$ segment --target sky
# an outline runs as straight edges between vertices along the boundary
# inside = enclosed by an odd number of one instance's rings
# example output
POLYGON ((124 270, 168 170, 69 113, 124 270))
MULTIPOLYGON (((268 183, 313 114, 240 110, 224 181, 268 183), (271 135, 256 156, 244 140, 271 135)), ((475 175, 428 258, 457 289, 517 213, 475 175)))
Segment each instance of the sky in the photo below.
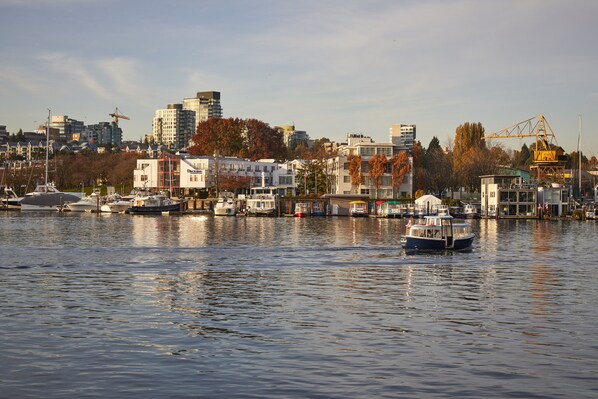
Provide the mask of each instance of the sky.
MULTIPOLYGON (((305 130, 313 140, 324 137, 341 143, 348 133, 364 134, 379 142, 388 142, 391 124, 417 124, 417 138, 425 148, 434 136, 445 146, 454 142, 455 128, 466 122, 481 122, 488 135, 543 113, 565 152, 577 151, 578 141, 585 156, 598 155, 598 2, 594 0, 411 1, 395 0, 304 0, 300 1, 266 0, 170 1, 136 0, 0 0, 0 125, 6 125, 9 132, 32 131, 47 118, 49 108, 53 115, 64 115, 91 124, 109 120, 116 107, 131 120, 120 120, 124 140, 138 140, 150 133, 154 111, 203 91, 220 91, 224 117, 255 118, 274 126, 295 124, 297 130, 305 130)), ((492 139, 492 144, 515 149, 534 143, 533 138, 492 139)))

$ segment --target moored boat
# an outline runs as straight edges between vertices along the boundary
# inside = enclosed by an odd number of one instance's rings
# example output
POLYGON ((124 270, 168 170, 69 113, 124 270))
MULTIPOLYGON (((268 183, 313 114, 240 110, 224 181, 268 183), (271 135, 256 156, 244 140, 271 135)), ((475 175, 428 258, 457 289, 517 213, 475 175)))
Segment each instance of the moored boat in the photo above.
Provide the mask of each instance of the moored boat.
POLYGON ((178 201, 174 201, 165 195, 160 193, 161 194, 152 194, 135 197, 132 204, 128 210, 129 214, 160 214, 164 213, 177 212, 181 211, 182 203, 178 201))
POLYGON ((73 212, 86 212, 99 211, 101 204, 101 197, 99 191, 94 190, 90 195, 85 196, 77 201, 66 204, 66 210, 73 212))
POLYGON ((114 194, 106 199, 106 202, 101 206, 100 211, 104 213, 125 213, 132 205, 132 198, 128 199, 120 196, 121 195, 114 194))
POLYGON ((406 233, 401 239, 403 246, 406 250, 464 250, 468 249, 472 246, 475 236, 469 223, 455 220, 451 215, 437 215, 435 216, 425 216, 422 222, 413 223, 410 221, 406 227, 406 233))
POLYGON ((218 200, 214 207, 213 211, 215 216, 235 216, 237 212, 237 208, 234 196, 234 194, 229 192, 224 192, 219 195, 218 200))
POLYGON ((355 200, 357 201, 351 201, 349 204, 349 215, 352 217, 368 217, 368 203, 365 201, 359 200, 355 200))
POLYGON ((1 207, 4 209, 20 209, 21 205, 21 201, 23 197, 18 196, 12 188, 4 186, 0 186, 0 195, 1 207))
POLYGON ((404 206, 400 201, 396 201, 387 201, 380 205, 380 209, 381 217, 388 218, 402 218, 406 210, 404 206))
POLYGON ((317 201, 313 203, 312 214, 314 216, 326 216, 326 213, 324 204, 321 202, 317 201))
POLYGON ((59 210, 66 206, 67 204, 76 202, 80 200, 79 196, 73 194, 61 192, 55 187, 53 183, 38 184, 34 191, 26 194, 20 202, 21 206, 21 211, 54 211, 59 210))
POLYGON ((311 213, 310 204, 306 202, 299 202, 295 204, 294 216, 297 217, 305 217, 310 216, 311 213))

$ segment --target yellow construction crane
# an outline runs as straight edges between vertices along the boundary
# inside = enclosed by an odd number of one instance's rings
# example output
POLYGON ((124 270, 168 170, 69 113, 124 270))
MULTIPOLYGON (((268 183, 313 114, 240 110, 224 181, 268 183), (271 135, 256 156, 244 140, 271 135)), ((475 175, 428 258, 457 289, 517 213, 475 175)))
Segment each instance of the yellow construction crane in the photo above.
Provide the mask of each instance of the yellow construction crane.
POLYGON ((130 118, 120 113, 119 109, 116 106, 114 113, 110 113, 109 115, 114 118, 114 122, 117 126, 118 124, 118 120, 121 119, 130 120, 130 118))
POLYGON ((535 137, 536 141, 535 147, 532 152, 533 159, 533 163, 530 167, 531 180, 537 182, 537 184, 554 182, 564 184, 566 176, 565 171, 565 164, 567 160, 563 149, 559 147, 556 140, 556 136, 546 120, 543 114, 541 114, 486 136, 482 138, 487 139, 518 138, 535 137))

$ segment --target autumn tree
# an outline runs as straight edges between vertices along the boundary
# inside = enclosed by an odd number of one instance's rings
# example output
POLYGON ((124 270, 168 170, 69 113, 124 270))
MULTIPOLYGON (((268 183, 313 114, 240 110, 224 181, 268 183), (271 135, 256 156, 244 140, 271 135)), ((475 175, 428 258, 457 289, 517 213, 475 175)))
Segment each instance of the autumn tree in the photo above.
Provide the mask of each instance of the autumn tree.
POLYGON ((405 176, 411 172, 411 164, 408 155, 406 151, 401 151, 396 153, 391 160, 392 172, 392 176, 393 198, 396 198, 402 184, 403 184, 405 176))
POLYGON ((244 121, 238 118, 211 118, 207 120, 200 122, 197 127, 196 132, 192 138, 193 145, 188 148, 188 152, 193 155, 198 155, 211 156, 215 154, 222 156, 239 156, 244 149, 244 143, 245 125, 244 121))
POLYGON ((268 158, 272 158, 278 161, 285 161, 287 153, 282 133, 266 124, 266 123, 256 119, 248 119, 244 121, 245 127, 244 151, 241 153, 243 157, 251 160, 255 160, 268 158))
POLYGON ((361 168, 362 161, 361 156, 352 154, 348 156, 349 170, 349 174, 351 177, 351 183, 357 193, 362 179, 361 168))
POLYGON ((378 191, 381 184, 382 178, 386 170, 387 160, 385 154, 374 154, 368 162, 369 168, 369 175, 371 184, 374 186, 375 192, 375 197, 378 198, 378 191))
POLYGON ((467 122, 457 127, 455 136, 455 140, 453 150, 453 170, 456 183, 461 187, 465 187, 467 190, 474 191, 475 187, 479 186, 478 181, 484 167, 477 168, 474 159, 483 159, 483 157, 491 155, 486 151, 486 145, 483 138, 485 130, 480 122, 476 123, 471 123, 467 122))

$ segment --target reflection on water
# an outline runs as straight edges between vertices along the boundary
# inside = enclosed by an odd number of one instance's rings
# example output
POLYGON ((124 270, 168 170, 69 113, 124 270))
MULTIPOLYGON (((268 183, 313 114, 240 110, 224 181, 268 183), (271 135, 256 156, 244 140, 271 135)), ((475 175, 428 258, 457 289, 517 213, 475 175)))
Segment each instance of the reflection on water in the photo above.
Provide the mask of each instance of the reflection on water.
POLYGON ((237 397, 589 397, 596 396, 596 319, 595 225, 575 222, 473 220, 478 239, 471 253, 407 255, 397 246, 405 227, 405 220, 330 218, 218 218, 206 216, 156 217, 117 215, 50 215, 2 213, 0 217, 0 317, 3 321, 0 342, 0 381, 5 397, 237 397))

